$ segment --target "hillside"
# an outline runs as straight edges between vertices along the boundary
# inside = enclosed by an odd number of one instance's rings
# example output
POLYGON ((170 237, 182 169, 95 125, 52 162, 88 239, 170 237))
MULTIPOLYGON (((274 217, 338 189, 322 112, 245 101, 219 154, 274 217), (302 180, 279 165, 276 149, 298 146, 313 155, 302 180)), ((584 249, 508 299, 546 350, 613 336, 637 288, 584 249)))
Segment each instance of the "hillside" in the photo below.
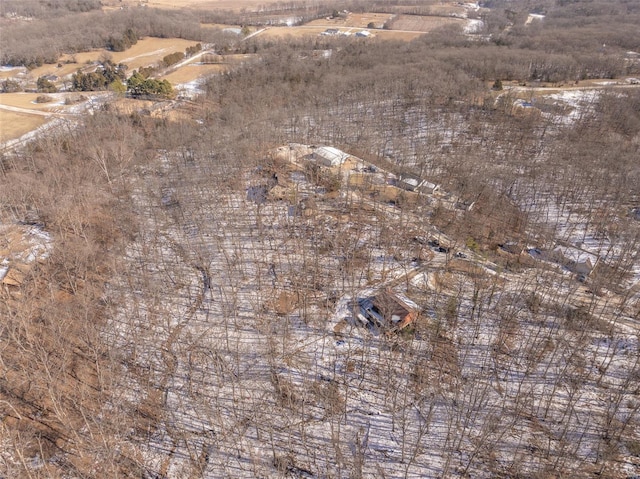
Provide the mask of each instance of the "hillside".
MULTIPOLYGON (((224 2, 187 11, 137 7, 97 10, 91 2, 62 2, 49 20, 33 8, 34 21, 7 16, 8 1, 1 11, 16 33, 37 21, 62 23, 86 17, 142 25, 145 8, 153 34, 117 54, 126 84, 135 69, 155 68, 149 79, 171 80, 178 95, 168 98, 99 91, 75 102, 81 91, 49 93, 56 102, 32 104, 41 93, 0 93, 3 114, 30 115, 39 119, 2 146, 0 168, 0 477, 275 478, 536 478, 545 477, 634 478, 640 469, 640 128, 640 34, 632 26, 640 13, 632 1, 518 1, 465 4, 434 2, 353 2, 346 6, 271 3, 235 11, 224 2), (217 33, 193 56, 162 66, 163 57, 193 47, 210 27, 217 33)), ((102 49, 74 54, 87 60, 86 71, 112 65, 102 49)), ((9 53, 24 52, 15 38, 6 43, 9 53)))

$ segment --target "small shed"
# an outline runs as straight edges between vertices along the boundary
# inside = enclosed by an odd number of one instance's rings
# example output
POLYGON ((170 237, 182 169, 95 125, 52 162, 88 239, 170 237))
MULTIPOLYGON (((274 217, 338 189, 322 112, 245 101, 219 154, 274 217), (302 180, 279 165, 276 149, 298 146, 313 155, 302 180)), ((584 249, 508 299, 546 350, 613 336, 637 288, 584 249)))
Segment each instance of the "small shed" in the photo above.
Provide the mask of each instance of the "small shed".
POLYGON ((425 194, 434 194, 440 187, 440 186, 423 179, 416 175, 408 173, 401 173, 398 178, 396 185, 398 187, 408 191, 417 192, 425 194))
POLYGON ((398 178, 396 185, 397 186, 408 191, 416 191, 420 184, 422 180, 418 177, 414 175, 407 173, 401 173, 398 178))

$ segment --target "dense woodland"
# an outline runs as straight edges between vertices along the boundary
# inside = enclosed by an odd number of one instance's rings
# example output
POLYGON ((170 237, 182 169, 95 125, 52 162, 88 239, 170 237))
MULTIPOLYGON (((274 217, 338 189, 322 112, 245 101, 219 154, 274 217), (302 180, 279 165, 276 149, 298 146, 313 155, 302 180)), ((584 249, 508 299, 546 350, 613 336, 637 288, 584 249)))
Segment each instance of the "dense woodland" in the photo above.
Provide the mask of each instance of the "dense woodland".
MULTIPOLYGON (((624 58, 625 51, 640 49, 638 2, 628 1, 492 1, 485 23, 489 40, 477 41, 450 27, 408 43, 341 39, 228 42, 229 50, 256 52, 255 59, 210 79, 198 101, 176 107, 187 114, 157 118, 143 112, 123 114, 108 104, 71 127, 61 127, 0 158, 0 223, 32 224, 52 234, 53 249, 18 288, 0 291, 0 477, 352 477, 632 478, 640 466, 640 290, 628 280, 640 259, 640 162, 640 88, 604 89, 573 117, 549 100, 539 100, 537 114, 517 111, 507 93, 499 100, 489 86, 496 80, 569 82, 637 74, 639 65, 624 58), (463 267, 450 258, 430 274, 434 284, 406 284, 424 314, 423 321, 399 336, 371 335, 356 328, 336 335, 332 319, 341 298, 389 279, 376 266, 381 260, 392 269, 410 269, 416 261, 434 261, 415 239, 436 228, 459 248, 497 266, 493 274, 478 266, 463 267), (354 188, 340 192, 332 178, 312 169, 298 171, 270 151, 289 142, 334 145, 390 171, 414 173, 439 184, 464 207, 451 210, 433 197, 382 203, 354 188), (506 243, 543 249, 571 242, 584 229, 584 237, 600 237, 602 265, 583 283, 546 265, 503 252, 506 243), (318 213, 288 218, 282 198, 258 205, 246 200, 248 185, 266 183, 276 175, 318 213), (545 23, 504 31, 509 21, 533 11, 546 14, 545 23), (283 307, 274 300, 296 298, 283 307)), ((6 28, 3 34, 3 62, 31 62, 36 58, 103 45, 112 34, 132 28, 140 35, 177 36, 208 42, 192 14, 130 10, 107 15, 101 12, 62 15, 6 28), (49 51, 32 32, 47 26, 49 51)), ((93 2, 59 2, 71 12, 93 2)), ((422 7, 421 2, 402 2, 405 8, 422 7)), ((375 7, 402 8, 392 1, 375 7)))

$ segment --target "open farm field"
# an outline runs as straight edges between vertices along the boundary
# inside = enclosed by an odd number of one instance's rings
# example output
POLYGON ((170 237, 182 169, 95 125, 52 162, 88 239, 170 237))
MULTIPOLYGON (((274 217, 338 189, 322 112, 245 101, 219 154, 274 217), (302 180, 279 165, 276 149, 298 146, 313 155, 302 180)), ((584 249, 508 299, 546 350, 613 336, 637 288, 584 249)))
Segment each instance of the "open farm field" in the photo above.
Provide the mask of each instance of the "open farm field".
POLYGON ((72 74, 91 63, 97 61, 103 56, 111 57, 114 63, 124 63, 132 70, 159 62, 163 57, 171 53, 184 51, 188 47, 194 45, 198 42, 175 38, 162 38, 148 37, 140 40, 130 48, 122 52, 113 52, 106 49, 99 49, 88 52, 63 55, 60 59, 60 67, 56 64, 46 64, 31 71, 30 76, 35 79, 44 75, 54 75, 61 77, 72 74))
POLYGON ((27 71, 25 67, 2 67, 0 70, 0 80, 4 80, 9 78, 13 78, 19 75, 25 75, 27 71))
POLYGON ((191 63, 185 65, 178 69, 162 77, 162 78, 167 80, 174 85, 177 85, 190 82, 198 79, 206 75, 223 72, 227 69, 227 65, 223 64, 211 64, 191 63))
MULTIPOLYGON (((249 10, 270 4, 279 3, 279 0, 149 0, 143 3, 149 7, 167 9, 179 9, 188 8, 204 10, 214 9, 237 10, 247 9, 249 10)), ((141 3, 137 0, 125 0, 122 2, 109 2, 103 9, 108 10, 117 9, 124 5, 136 6, 141 3)))
POLYGON ((296 26, 294 27, 273 27, 266 29, 258 35, 262 38, 299 38, 307 36, 314 36, 319 35, 326 30, 327 26, 296 26))
POLYGON ((466 10, 464 6, 459 2, 441 2, 436 4, 430 5, 427 7, 427 11, 432 15, 455 16, 466 16, 466 10))
MULTIPOLYGON (((283 38, 287 37, 296 38, 319 35, 328 28, 336 28, 327 26, 308 26, 285 27, 275 27, 269 28, 259 34, 262 37, 274 37, 283 38)), ((386 30, 370 30, 373 36, 388 40, 392 40, 411 41, 424 33, 422 32, 400 31, 386 30)), ((353 35, 357 32, 363 30, 362 28, 340 28, 340 33, 346 33, 353 35)))
POLYGON ((165 56, 171 53, 178 52, 183 52, 187 47, 196 45, 197 42, 174 38, 156 38, 150 37, 138 41, 135 45, 123 52, 108 52, 112 55, 114 63, 123 63, 129 66, 129 70, 135 69, 155 63, 159 61, 165 56))
POLYGON ((382 13, 370 13, 349 13, 347 17, 326 18, 314 20, 305 25, 308 26, 337 27, 349 27, 368 28, 369 23, 373 23, 380 27, 393 16, 392 14, 382 13))
POLYGON ((41 111, 46 111, 59 110, 65 108, 65 97, 68 96, 78 97, 80 93, 65 94, 59 93, 46 95, 54 99, 53 101, 45 103, 36 103, 36 98, 43 94, 35 93, 8 93, 0 95, 0 105, 5 105, 11 107, 41 111))
POLYGON ((44 124, 48 120, 42 116, 16 112, 0 109, 0 142, 5 142, 5 141, 17 138, 35 129, 44 124))
POLYGON ((464 26, 467 24, 467 20, 459 18, 439 16, 431 16, 407 15, 403 14, 396 17, 391 23, 391 29, 395 30, 412 31, 429 32, 437 28, 449 25, 456 25, 456 24, 464 26))
POLYGON ((45 64, 28 72, 28 77, 34 81, 38 78, 42 76, 54 75, 60 78, 63 78, 77 72, 77 70, 87 66, 87 64, 98 60, 98 59, 102 53, 101 51, 95 51, 91 52, 84 52, 76 55, 74 60, 65 55, 63 60, 57 64, 45 64))
POLYGON ((389 40, 393 40, 410 41, 420 36, 425 32, 417 32, 400 30, 396 31, 392 30, 378 30, 371 32, 376 36, 383 39, 389 40))

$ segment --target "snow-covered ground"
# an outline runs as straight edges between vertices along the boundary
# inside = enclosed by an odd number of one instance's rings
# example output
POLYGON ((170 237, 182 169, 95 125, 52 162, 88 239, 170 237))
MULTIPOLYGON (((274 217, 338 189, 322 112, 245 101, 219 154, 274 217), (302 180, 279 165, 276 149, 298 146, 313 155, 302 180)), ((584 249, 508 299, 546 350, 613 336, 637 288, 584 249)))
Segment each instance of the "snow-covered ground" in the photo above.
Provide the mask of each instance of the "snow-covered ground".
POLYGON ((43 261, 48 257, 53 245, 51 235, 40 227, 16 224, 0 224, 0 283, 5 282, 12 285, 18 285, 24 275, 28 271, 39 261, 43 261))
POLYGON ((548 95, 548 98, 567 106, 569 110, 563 117, 563 122, 570 123, 591 112, 597 101, 601 93, 595 89, 588 90, 566 90, 561 92, 548 95))
MULTIPOLYGON (((636 401, 631 385, 638 370, 638 338, 615 326, 616 305, 596 302, 587 311, 571 305, 578 284, 553 270, 510 273, 457 272, 435 261, 413 277, 406 292, 426 312, 414 335, 375 335, 348 323, 338 331, 333 329, 350 308, 348 300, 408 271, 400 253, 408 244, 383 234, 413 223, 410 214, 361 200, 357 195, 326 196, 300 170, 279 177, 280 185, 315 207, 311 215, 290 216, 287 200, 250 201, 243 186, 228 188, 204 157, 185 162, 181 156, 165 151, 157 168, 142 175, 134 199, 144 227, 127 253, 128 269, 112 282, 111 303, 122 305, 108 337, 118 348, 129 371, 124 379, 131 401, 149 412, 148 421, 129 437, 145 467, 168 477, 281 477, 386 477, 493 477, 556 470, 575 476, 604 467, 630 471, 638 464, 625 448, 637 424, 636 401), (614 460, 603 454, 603 433, 621 446, 614 460), (162 201, 170 189, 172 201, 162 201)), ((256 185, 269 179, 258 172, 241 172, 240 185, 256 185)))
POLYGON ((482 20, 476 19, 468 19, 466 24, 464 28, 464 33, 468 34, 472 34, 479 33, 484 27, 484 23, 482 20))

